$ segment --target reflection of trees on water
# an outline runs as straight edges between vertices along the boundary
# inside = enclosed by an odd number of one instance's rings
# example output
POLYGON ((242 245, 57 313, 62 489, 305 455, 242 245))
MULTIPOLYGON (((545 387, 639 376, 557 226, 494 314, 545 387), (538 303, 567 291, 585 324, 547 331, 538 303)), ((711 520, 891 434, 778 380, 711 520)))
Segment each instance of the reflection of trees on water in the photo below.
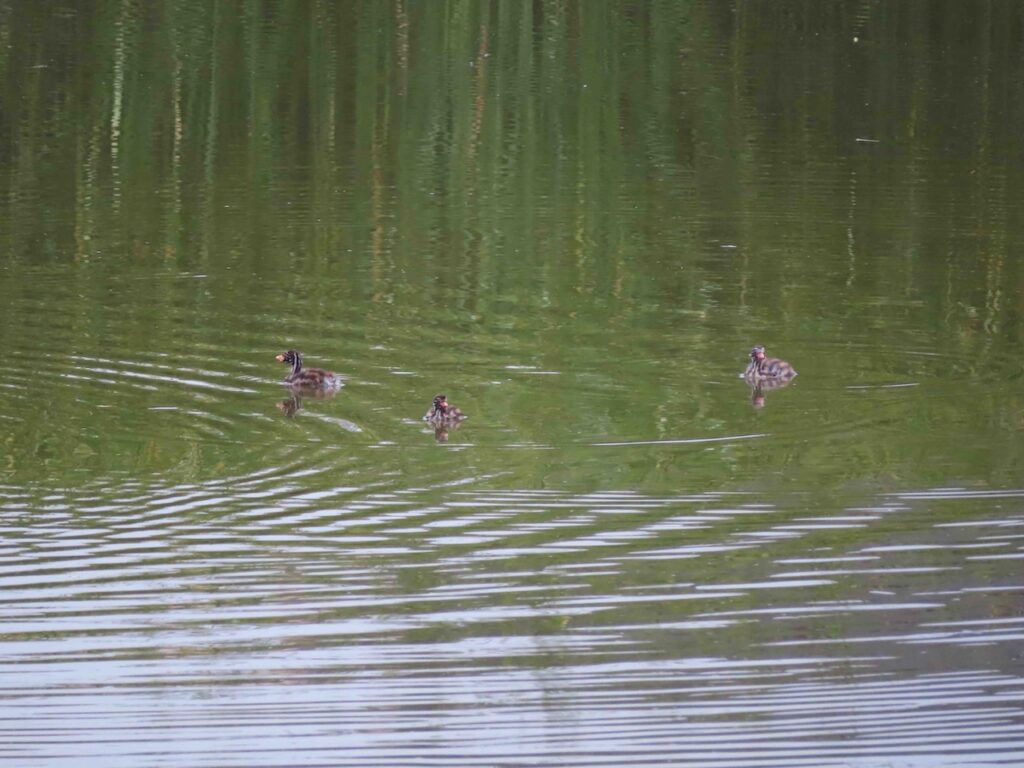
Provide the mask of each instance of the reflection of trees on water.
POLYGON ((8 88, 0 91, 6 208, 35 205, 41 188, 64 183, 71 216, 5 211, 6 243, 15 259, 41 241, 69 241, 50 252, 84 259, 111 252, 109 237, 123 237, 134 259, 187 269, 230 256, 240 269, 267 270, 265 242, 306 242, 310 267, 321 270, 341 253, 366 281, 351 288, 377 297, 386 315, 399 272, 409 280, 406 290, 443 291, 433 275, 457 275, 465 290, 456 300, 472 311, 484 309, 496 284, 521 297, 567 291, 603 303, 611 318, 628 323, 649 293, 670 293, 710 337, 717 310, 733 308, 755 315, 768 306, 781 332, 820 312, 822 284, 791 277, 824 269, 820 254, 798 248, 802 236, 830 229, 849 246, 833 297, 848 307, 843 321, 858 330, 917 301, 965 347, 980 350, 1022 315, 1020 259, 1009 258, 1021 224, 1011 213, 1020 194, 1004 171, 1024 155, 1019 119, 1024 63, 1016 30, 1024 20, 1019 4, 993 4, 981 15, 968 4, 901 4, 866 12, 859 5, 730 4, 666 0, 589 13, 587 4, 545 2, 502 5, 282 3, 275 18, 216 5, 117 3, 56 16, 42 3, 0 17, 8 88), (246 242, 224 249, 218 239, 255 211, 246 242), (335 213, 347 207, 373 226, 355 231, 335 213), (436 249, 397 247, 425 232, 436 238, 436 249), (519 242, 514 268, 500 254, 501 242, 519 242), (311 207, 299 218, 291 208, 296 188, 311 207), (287 184, 275 183, 281 167, 305 169, 287 184), (709 242, 740 246, 709 261, 709 242), (893 234, 882 255, 871 246, 885 227, 893 234))
MULTIPOLYGON (((670 437, 684 415, 711 431, 723 418, 683 384, 729 370, 727 353, 761 339, 825 337, 886 346, 895 328, 929 328, 926 344, 981 372, 1019 339, 1023 312, 1021 185, 1010 172, 1024 156, 1020 4, 880 4, 653 2, 615 4, 596 13, 588 3, 277 3, 273 9, 170 1, 160 4, 99 2, 57 14, 43 2, 0 15, 4 67, 0 68, 0 206, 4 219, 3 260, 75 260, 83 266, 59 309, 101 349, 106 329, 98 305, 112 306, 130 290, 116 280, 132 267, 165 274, 238 275, 231 290, 159 280, 132 282, 135 301, 155 308, 123 346, 173 350, 183 313, 156 310, 182 306, 196 329, 209 329, 226 310, 245 318, 280 295, 314 318, 346 305, 364 308, 367 328, 400 327, 419 307, 444 307, 467 348, 499 338, 526 339, 539 367, 574 373, 594 328, 615 330, 602 353, 626 362, 593 388, 611 389, 623 369, 634 362, 663 408, 670 437), (686 339, 675 348, 652 347, 644 330, 670 319, 686 339), (758 332, 736 340, 737 328, 758 332)), ((508 406, 549 411, 543 430, 579 409, 574 388, 549 389, 541 402, 508 406)), ((23 286, 0 280, 0 324, 13 294, 23 286)))

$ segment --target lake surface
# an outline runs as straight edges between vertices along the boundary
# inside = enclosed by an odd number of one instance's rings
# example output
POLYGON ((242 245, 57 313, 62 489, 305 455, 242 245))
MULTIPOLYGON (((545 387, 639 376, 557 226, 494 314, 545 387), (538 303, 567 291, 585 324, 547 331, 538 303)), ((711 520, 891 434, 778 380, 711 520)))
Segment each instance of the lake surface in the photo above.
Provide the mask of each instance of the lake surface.
POLYGON ((712 2, 480 3, 105 2, 0 4, 0 334, 0 764, 15 766, 604 766, 635 765, 871 767, 1022 765, 1024 747, 1024 7, 1015 3, 712 2), (334 396, 291 392, 275 355, 292 348, 344 380, 334 396), (753 392, 739 376, 755 343, 792 362, 800 374, 788 387, 753 392), (470 415, 458 428, 434 431, 420 419, 439 391, 470 415))

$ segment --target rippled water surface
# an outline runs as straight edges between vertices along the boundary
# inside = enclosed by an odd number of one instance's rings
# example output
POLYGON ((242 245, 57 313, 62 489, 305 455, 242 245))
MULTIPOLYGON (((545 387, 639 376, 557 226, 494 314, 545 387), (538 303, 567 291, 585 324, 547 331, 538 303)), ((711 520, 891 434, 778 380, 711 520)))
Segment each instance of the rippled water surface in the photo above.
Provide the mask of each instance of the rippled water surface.
POLYGON ((1 4, 0 259, 0 764, 15 766, 633 765, 887 767, 1024 765, 1024 373, 1022 327, 1024 16, 1015 4, 670 3, 581 4, 271 4, 241 11, 198 3, 1 4), (790 360, 800 373, 788 386, 752 390, 739 375, 755 342, 790 360), (336 393, 293 391, 274 356, 292 347, 342 379, 336 393), (420 418, 439 391, 470 415, 461 425, 435 430, 420 418))

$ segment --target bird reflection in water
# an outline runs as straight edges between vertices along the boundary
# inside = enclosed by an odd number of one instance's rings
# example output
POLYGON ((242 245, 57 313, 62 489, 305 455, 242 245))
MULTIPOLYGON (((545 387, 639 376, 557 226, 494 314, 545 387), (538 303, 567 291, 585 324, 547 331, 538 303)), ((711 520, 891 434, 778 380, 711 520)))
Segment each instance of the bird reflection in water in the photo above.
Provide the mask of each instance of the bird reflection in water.
POLYGON ((288 418, 293 418, 303 407, 304 400, 309 399, 320 400, 324 400, 332 398, 337 394, 336 390, 308 391, 300 391, 295 388, 291 388, 291 393, 289 397, 279 401, 274 405, 288 418))
POLYGON ((460 428, 461 425, 458 421, 453 423, 437 423, 430 425, 434 427, 434 436, 437 443, 444 443, 448 442, 450 433, 460 428))
POLYGON ((766 393, 775 390, 782 389, 788 386, 792 383, 792 379, 768 379, 754 380, 747 378, 746 380, 751 389, 751 403, 753 407, 759 409, 765 407, 766 403, 766 393))

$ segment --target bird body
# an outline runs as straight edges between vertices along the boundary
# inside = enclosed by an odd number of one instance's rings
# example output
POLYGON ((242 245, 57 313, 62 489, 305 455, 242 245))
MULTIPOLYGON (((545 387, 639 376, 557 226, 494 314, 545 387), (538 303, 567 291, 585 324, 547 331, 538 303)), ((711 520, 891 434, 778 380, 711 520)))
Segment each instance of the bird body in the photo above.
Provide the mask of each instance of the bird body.
POLYGON ((795 377, 797 373, 790 363, 780 359, 766 357, 764 347, 759 345, 752 348, 750 354, 750 362, 743 374, 744 378, 755 381, 766 380, 787 380, 795 377))
POLYGON ((289 386, 313 389, 329 389, 339 387, 340 379, 335 373, 318 368, 304 368, 301 354, 295 350, 290 350, 276 356, 276 360, 292 366, 291 373, 285 377, 285 381, 289 386))
POLYGON ((467 418, 460 409, 448 403, 446 395, 440 393, 434 397, 432 405, 422 419, 435 425, 452 424, 457 423, 467 418))

